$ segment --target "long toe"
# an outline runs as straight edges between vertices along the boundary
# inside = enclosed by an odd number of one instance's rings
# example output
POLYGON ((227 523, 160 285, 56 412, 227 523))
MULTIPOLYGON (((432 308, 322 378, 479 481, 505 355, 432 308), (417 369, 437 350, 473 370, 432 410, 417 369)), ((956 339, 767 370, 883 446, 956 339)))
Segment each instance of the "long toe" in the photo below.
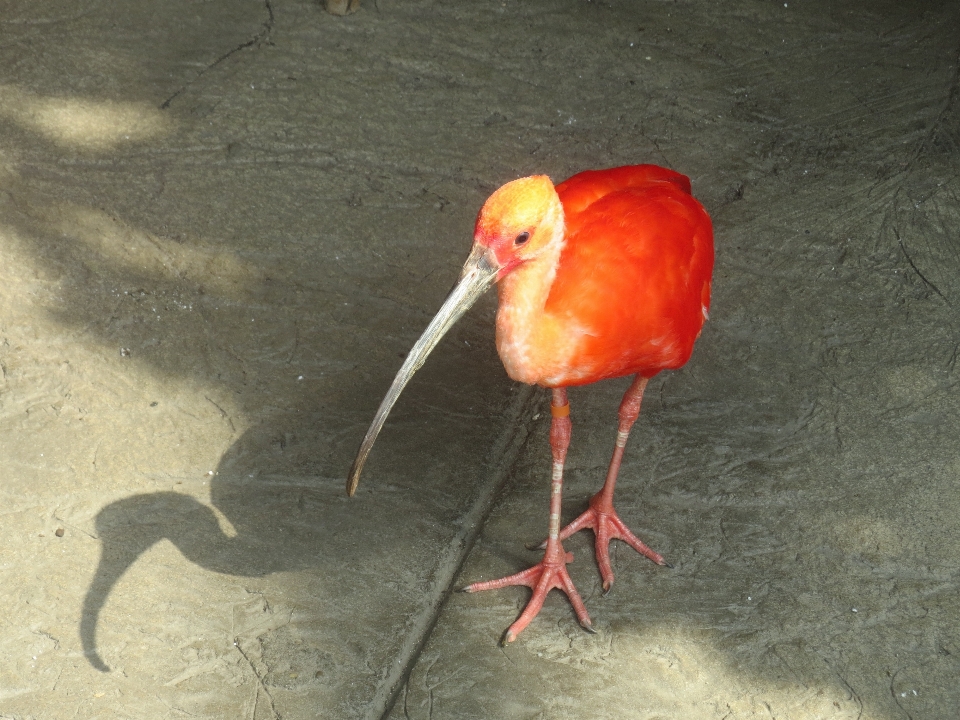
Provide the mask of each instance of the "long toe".
POLYGON ((652 561, 659 565, 665 565, 667 564, 662 555, 656 552, 644 543, 626 526, 615 512, 605 518, 612 526, 610 535, 612 539, 619 539, 624 541, 640 553, 652 561))
POLYGON ((573 560, 572 553, 561 552, 558 560, 549 562, 546 560, 522 572, 501 579, 471 584, 461 590, 465 592, 476 592, 516 585, 524 585, 533 589, 533 593, 520 616, 506 631, 502 640, 503 645, 514 641, 521 631, 527 627, 542 609, 546 595, 553 589, 560 589, 567 595, 581 625, 586 629, 591 629, 592 625, 581 597, 577 591, 566 569, 566 564, 573 560))
POLYGON ((589 508, 561 531, 560 538, 566 538, 581 529, 589 528, 595 532, 595 554, 601 576, 604 593, 608 593, 615 581, 609 555, 609 543, 615 539, 621 540, 658 565, 668 565, 664 558, 636 537, 622 521, 612 507, 600 509, 592 502, 589 508))
POLYGON ((461 592, 471 593, 489 590, 499 589, 510 586, 516 586, 520 585, 528 587, 535 587, 539 580, 542 573, 541 563, 521 572, 506 577, 493 580, 474 583, 461 588, 461 592))

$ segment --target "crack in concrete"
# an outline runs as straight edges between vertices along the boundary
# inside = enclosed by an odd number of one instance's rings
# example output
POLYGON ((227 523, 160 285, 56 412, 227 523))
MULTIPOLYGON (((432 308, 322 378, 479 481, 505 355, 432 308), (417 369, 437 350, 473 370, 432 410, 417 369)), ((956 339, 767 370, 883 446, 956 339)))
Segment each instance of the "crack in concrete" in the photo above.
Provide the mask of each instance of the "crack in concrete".
POLYGON ((280 720, 280 716, 275 707, 274 699, 267 686, 263 677, 248 654, 241 645, 241 639, 238 635, 234 640, 234 646, 248 664, 257 681, 255 688, 255 693, 253 707, 251 715, 252 719, 256 717, 259 705, 260 691, 262 690, 269 702, 269 708, 275 720, 280 720))
POLYGON ((949 305, 951 304, 935 284, 924 275, 917 266, 907 251, 902 238, 896 226, 893 226, 892 229, 894 234, 897 239, 901 251, 911 267, 921 280, 949 305))
MULTIPOLYGON (((951 79, 950 86, 940 110, 928 131, 918 146, 911 163, 924 155, 936 153, 935 146, 938 140, 949 142, 944 136, 949 130, 945 127, 951 114, 957 114, 960 118, 960 45, 958 45, 954 53, 953 62, 953 75, 951 79)), ((952 139, 953 144, 958 139, 952 139)))
POLYGON ((212 69, 236 53, 248 47, 259 45, 263 42, 267 42, 274 25, 275 17, 270 0, 263 0, 268 14, 268 19, 261 26, 260 30, 249 40, 235 47, 223 54, 211 63, 199 71, 194 78, 182 86, 162 103, 159 107, 162 110, 168 109, 173 101, 195 83, 208 71, 212 69))
POLYGON ((386 720, 400 696, 453 590, 453 584, 472 549, 493 508, 494 504, 510 477, 510 471, 532 430, 532 423, 524 420, 531 416, 539 395, 535 387, 523 385, 519 389, 506 413, 506 420, 484 463, 490 472, 473 503, 461 519, 460 529, 451 540, 442 556, 435 573, 431 591, 426 594, 420 609, 409 624, 406 636, 396 657, 380 680, 373 698, 363 716, 367 720, 386 720))

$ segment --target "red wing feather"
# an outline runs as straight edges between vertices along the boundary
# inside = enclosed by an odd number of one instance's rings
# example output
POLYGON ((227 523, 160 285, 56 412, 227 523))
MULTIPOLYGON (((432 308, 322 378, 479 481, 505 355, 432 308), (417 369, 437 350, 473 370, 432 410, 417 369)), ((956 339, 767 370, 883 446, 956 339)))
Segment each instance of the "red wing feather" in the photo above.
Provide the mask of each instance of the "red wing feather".
POLYGON ((584 335, 579 362, 592 371, 577 384, 634 373, 652 376, 661 370, 678 368, 688 360, 705 318, 713 263, 712 227, 708 215, 690 193, 687 177, 655 166, 633 166, 582 173, 556 187, 565 210, 566 242, 545 308, 546 312, 562 318, 584 335))

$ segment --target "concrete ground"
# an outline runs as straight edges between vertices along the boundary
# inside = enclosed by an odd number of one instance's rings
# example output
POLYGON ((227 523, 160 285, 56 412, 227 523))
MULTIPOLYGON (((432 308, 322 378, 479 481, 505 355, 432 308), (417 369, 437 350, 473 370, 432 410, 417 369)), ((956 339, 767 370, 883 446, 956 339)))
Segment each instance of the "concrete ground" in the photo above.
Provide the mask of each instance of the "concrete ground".
MULTIPOLYGON (((943 720, 960 708, 960 391, 960 7, 951 1, 701 0, 364 0, 357 13, 336 18, 314 0, 12 0, 0 9, 0 258, 0 719, 18 718, 412 718, 835 718, 943 720), (497 645, 529 595, 523 588, 463 596, 452 587, 524 568, 538 558, 523 546, 545 534, 549 468, 547 394, 509 383, 492 344, 493 294, 459 323, 401 398, 373 453, 355 499, 342 489, 356 447, 402 358, 443 299, 467 254, 475 213, 493 188, 518 176, 545 172, 558 181, 581 169, 656 162, 685 172, 714 220, 718 248, 712 316, 687 368, 653 380, 622 471, 617 505, 626 522, 676 567, 660 568, 616 543, 614 591, 602 597, 588 532, 571 538, 572 571, 599 633, 584 634, 559 592, 513 646, 497 645)), ((572 390, 574 428, 564 512, 572 518, 602 482, 625 380, 572 390)))

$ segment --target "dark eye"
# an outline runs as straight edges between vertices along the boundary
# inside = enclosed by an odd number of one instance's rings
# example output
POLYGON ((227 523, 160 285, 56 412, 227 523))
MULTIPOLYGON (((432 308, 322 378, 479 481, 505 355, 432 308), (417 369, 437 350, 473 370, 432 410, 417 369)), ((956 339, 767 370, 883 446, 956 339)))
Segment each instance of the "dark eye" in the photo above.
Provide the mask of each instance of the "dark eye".
POLYGON ((530 233, 525 231, 521 233, 516 237, 514 242, 515 246, 520 246, 524 244, 528 241, 530 237, 530 233))

